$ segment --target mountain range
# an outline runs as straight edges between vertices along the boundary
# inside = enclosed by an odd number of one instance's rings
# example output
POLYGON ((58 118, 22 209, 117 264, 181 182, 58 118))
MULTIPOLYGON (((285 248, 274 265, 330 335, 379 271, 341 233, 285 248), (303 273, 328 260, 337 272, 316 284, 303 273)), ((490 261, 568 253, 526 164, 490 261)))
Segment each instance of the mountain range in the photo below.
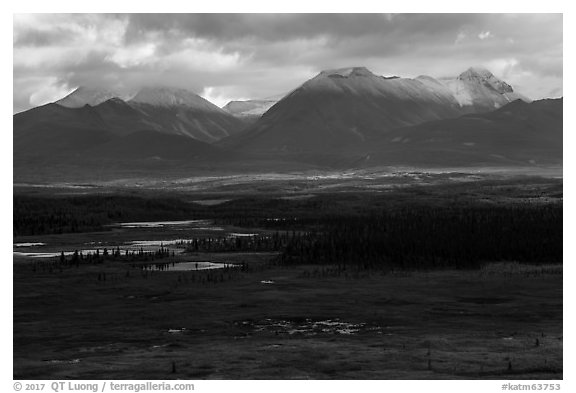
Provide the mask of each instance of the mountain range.
POLYGON ((199 161, 238 168, 239 164, 254 161, 303 163, 322 166, 419 165, 536 165, 562 162, 562 99, 532 102, 484 68, 471 68, 454 78, 378 76, 362 66, 323 71, 285 95, 260 100, 232 101, 222 109, 189 90, 147 86, 131 95, 81 87, 61 100, 14 115, 14 173, 27 173, 39 165, 76 166, 107 162, 115 168, 128 162, 135 168, 178 162, 194 166, 199 161))
POLYGON ((228 112, 234 116, 243 120, 250 124, 256 121, 267 111, 281 99, 286 95, 284 94, 274 96, 261 99, 256 99, 240 101, 229 101, 222 109, 228 112))
MULTIPOLYGON (((135 131, 146 129, 168 134, 185 136, 198 140, 211 143, 240 131, 244 127, 244 123, 230 114, 198 95, 185 89, 157 88, 146 87, 133 94, 123 94, 80 87, 64 98, 55 102, 56 105, 72 109, 76 109, 88 106, 92 107, 111 131, 120 135, 127 135, 135 131)), ((45 119, 37 119, 44 123, 45 119)))

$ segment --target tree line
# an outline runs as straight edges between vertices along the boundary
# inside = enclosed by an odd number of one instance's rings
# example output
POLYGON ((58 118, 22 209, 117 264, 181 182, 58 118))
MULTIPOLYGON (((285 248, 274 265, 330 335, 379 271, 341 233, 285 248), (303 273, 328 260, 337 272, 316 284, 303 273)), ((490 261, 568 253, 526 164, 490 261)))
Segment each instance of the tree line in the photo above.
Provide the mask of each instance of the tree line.
POLYGON ((62 197, 46 197, 15 195, 13 199, 13 236, 87 232, 106 229, 106 225, 119 222, 180 219, 196 215, 203 207, 174 198, 147 198, 127 196, 107 195, 97 195, 62 197))
POLYGON ((336 265, 343 269, 347 268, 368 269, 372 268, 395 269, 474 268, 485 262, 498 261, 515 261, 525 263, 561 263, 563 247, 562 240, 562 205, 526 205, 518 206, 418 207, 407 207, 397 210, 384 211, 367 217, 326 217, 323 231, 299 233, 287 244, 280 258, 282 264, 324 264, 336 265))

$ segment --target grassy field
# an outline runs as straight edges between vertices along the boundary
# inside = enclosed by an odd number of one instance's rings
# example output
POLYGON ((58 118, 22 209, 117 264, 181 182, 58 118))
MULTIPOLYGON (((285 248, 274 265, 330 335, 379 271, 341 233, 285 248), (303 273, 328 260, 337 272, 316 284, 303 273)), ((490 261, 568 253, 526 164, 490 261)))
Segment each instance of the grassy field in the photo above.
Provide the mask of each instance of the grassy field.
MULTIPOLYGON (((554 223, 561 220, 562 180, 541 178, 451 180, 444 176, 421 185, 392 185, 383 192, 348 184, 330 192, 313 181, 309 188, 300 184, 289 200, 281 190, 290 184, 268 184, 273 190, 263 196, 242 187, 241 198, 231 198, 232 188, 225 192, 180 190, 170 195, 182 200, 181 219, 209 219, 222 228, 217 236, 242 231, 271 235, 277 230, 296 235, 292 254, 299 263, 282 263, 285 251, 252 252, 241 250, 223 252, 190 250, 158 261, 110 258, 73 265, 14 256, 14 370, 14 379, 468 379, 563 379, 563 269, 559 260, 543 261, 539 254, 537 264, 485 259, 458 269, 421 264, 400 270, 399 265, 362 268, 362 262, 339 267, 315 260, 300 243, 326 232, 325 220, 354 218, 352 229, 362 235, 362 218, 379 211, 402 212, 409 206, 426 213, 429 205, 439 214, 454 206, 478 210, 480 227, 501 219, 498 208, 507 207, 532 212, 537 224, 552 206, 556 213, 542 237, 557 252, 559 232, 554 223), (142 265, 173 260, 226 262, 243 266, 209 271, 143 271, 142 265)), ((115 217, 106 209, 123 210, 118 199, 86 196, 80 201, 52 190, 32 192, 19 190, 14 196, 34 197, 35 214, 14 214, 23 234, 14 236, 14 242, 47 242, 37 250, 56 251, 93 242, 118 245, 134 240, 200 237, 214 237, 214 228, 200 231, 155 228, 140 230, 105 226, 115 217), (37 233, 36 216, 52 220, 51 206, 58 206, 63 228, 87 212, 96 218, 85 229, 98 228, 99 232, 65 233, 37 233)), ((376 239, 359 235, 348 245, 371 255, 376 239)), ((145 210, 134 204, 132 216, 146 219, 145 210)), ((145 190, 140 194, 152 200, 165 192, 145 190)), ((445 252, 439 247, 424 250, 437 258, 445 252)), ((444 224, 447 238, 461 227, 444 224)), ((501 233, 513 237, 519 234, 512 226, 501 233)), ((180 213, 166 209, 172 219, 180 213)), ((156 210, 150 219, 162 219, 156 210)), ((328 248, 331 237, 322 238, 328 248)), ((122 199, 133 191, 123 190, 122 199)))
POLYGON ((513 265, 493 265, 480 270, 423 272, 353 273, 337 276, 315 266, 282 267, 268 264, 269 254, 212 255, 212 260, 249 261, 250 271, 210 272, 144 272, 118 263, 64 269, 61 273, 32 272, 29 264, 14 265, 14 379, 168 379, 172 378, 277 379, 307 378, 370 379, 517 379, 562 379, 562 268, 556 265, 518 268, 513 265), (98 279, 106 272, 106 280, 98 279))

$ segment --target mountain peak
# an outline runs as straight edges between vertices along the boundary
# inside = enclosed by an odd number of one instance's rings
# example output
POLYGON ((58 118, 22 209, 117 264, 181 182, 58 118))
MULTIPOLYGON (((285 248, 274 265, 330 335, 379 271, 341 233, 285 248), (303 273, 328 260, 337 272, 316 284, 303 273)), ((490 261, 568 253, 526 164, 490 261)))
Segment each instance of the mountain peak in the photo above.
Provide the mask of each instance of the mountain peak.
POLYGON ((475 66, 469 68, 458 76, 460 79, 481 78, 488 79, 494 76, 491 71, 483 67, 479 66, 475 66))
POLYGON ((65 107, 74 108, 80 108, 86 105, 94 106, 113 98, 125 98, 121 93, 104 89, 92 88, 84 86, 79 86, 76 90, 54 103, 65 107))
POLYGON ((332 76, 348 78, 349 77, 357 77, 376 76, 365 67, 346 67, 348 68, 343 68, 328 70, 321 71, 320 75, 331 77, 332 76))
POLYGON ((512 93, 514 90, 510 85, 494 76, 488 69, 481 67, 471 67, 459 75, 457 79, 464 81, 479 83, 492 88, 501 94, 506 93, 512 93))
POLYGON ((191 91, 180 88, 158 87, 144 87, 129 101, 133 103, 146 104, 164 107, 183 107, 194 108, 213 109, 214 105, 204 99, 191 91))
POLYGON ((107 100, 103 103, 108 103, 117 105, 121 105, 123 106, 128 104, 122 99, 117 97, 114 97, 107 100))

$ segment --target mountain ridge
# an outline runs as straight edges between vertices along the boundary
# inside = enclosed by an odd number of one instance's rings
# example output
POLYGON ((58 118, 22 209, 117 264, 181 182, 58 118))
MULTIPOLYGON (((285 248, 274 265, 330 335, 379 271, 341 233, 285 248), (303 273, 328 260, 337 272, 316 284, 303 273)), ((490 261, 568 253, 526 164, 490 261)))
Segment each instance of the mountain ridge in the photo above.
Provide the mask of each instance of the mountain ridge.
POLYGON ((72 109, 77 109, 88 105, 94 108, 114 132, 124 135, 128 135, 135 130, 146 129, 151 129, 162 133, 180 135, 211 143, 240 131, 247 124, 203 98, 189 90, 163 87, 144 87, 135 94, 129 96, 127 101, 117 96, 120 95, 104 90, 90 89, 81 87, 61 100, 56 101, 55 104, 72 109))
POLYGON ((362 142, 390 129, 442 118, 455 117, 463 114, 458 103, 447 88, 434 90, 417 79, 377 76, 364 67, 348 67, 341 69, 322 71, 314 77, 305 82, 273 106, 253 125, 231 140, 222 142, 242 149, 253 150, 298 151, 326 148, 332 150, 345 149, 346 145, 362 142))
MULTIPOLYGON (((155 87, 143 89, 126 101, 115 96, 93 106, 88 104, 73 108, 55 102, 14 115, 14 165, 25 172, 34 170, 36 165, 55 165, 63 168, 72 164, 84 169, 83 162, 90 162, 94 169, 102 159, 111 168, 119 168, 127 163, 134 170, 157 167, 177 168, 180 161, 187 167, 201 161, 207 169, 214 164, 221 168, 255 167, 260 162, 273 167, 299 166, 336 167, 382 165, 440 165, 444 162, 456 165, 490 165, 494 163, 527 166, 562 162, 562 101, 518 101, 514 88, 485 69, 471 68, 448 80, 422 75, 415 78, 376 75, 365 67, 348 67, 322 71, 277 100, 269 99, 230 103, 222 109, 190 91, 155 87), (232 115, 235 110, 237 115, 254 116, 254 123, 244 128, 248 121, 232 115)), ((88 98, 104 98, 107 94, 87 94, 88 98)))

